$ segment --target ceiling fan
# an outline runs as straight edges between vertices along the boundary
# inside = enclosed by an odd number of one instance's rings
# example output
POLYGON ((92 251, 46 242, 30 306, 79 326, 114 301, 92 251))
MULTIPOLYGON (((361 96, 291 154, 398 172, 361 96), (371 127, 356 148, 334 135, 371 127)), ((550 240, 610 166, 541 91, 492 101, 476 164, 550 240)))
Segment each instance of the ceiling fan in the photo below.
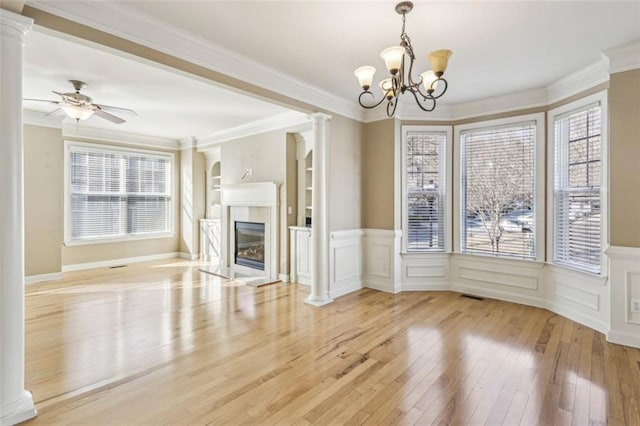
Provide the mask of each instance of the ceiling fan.
POLYGON ((78 121, 87 119, 95 114, 97 116, 117 124, 121 124, 127 121, 109 112, 133 115, 138 115, 135 111, 130 109, 99 104, 92 102, 92 98, 80 93, 81 88, 86 87, 86 83, 78 80, 68 80, 73 85, 75 92, 62 93, 54 91, 52 92, 63 98, 59 101, 39 99, 23 99, 26 101, 48 102, 59 106, 59 108, 47 114, 48 115, 53 114, 61 110, 68 116, 78 121))

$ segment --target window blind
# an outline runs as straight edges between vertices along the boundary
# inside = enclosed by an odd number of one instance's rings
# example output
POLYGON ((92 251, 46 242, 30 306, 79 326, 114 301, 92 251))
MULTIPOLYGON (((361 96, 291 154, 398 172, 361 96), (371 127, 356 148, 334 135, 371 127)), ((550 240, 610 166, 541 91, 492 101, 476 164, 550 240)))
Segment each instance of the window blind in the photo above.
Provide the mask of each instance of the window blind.
POLYGON ((446 140, 446 134, 442 132, 408 132, 406 136, 406 161, 405 168, 406 190, 406 224, 407 251, 444 251, 445 231, 444 219, 445 211, 445 168, 446 161, 444 157, 446 140))
POLYGON ((461 251, 466 252, 474 252, 525 258, 536 258, 535 226, 535 157, 536 125, 535 121, 500 127, 475 129, 460 132, 461 158, 461 251))
POLYGON ((600 273, 601 231, 601 110, 599 103, 556 117, 554 124, 554 262, 577 269, 595 273, 600 273))
POLYGON ((68 153, 69 180, 71 240, 81 240, 125 237, 131 235, 143 235, 170 232, 170 212, 171 196, 170 192, 171 160, 170 156, 150 155, 129 151, 93 149, 83 145, 70 145, 68 153))

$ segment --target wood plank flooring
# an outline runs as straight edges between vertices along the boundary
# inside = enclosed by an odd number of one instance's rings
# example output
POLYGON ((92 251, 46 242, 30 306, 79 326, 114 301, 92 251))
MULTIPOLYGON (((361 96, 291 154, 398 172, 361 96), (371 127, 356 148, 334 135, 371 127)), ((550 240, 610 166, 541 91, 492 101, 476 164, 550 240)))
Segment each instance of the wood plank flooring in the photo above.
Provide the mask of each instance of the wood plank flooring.
POLYGON ((365 289, 337 299, 334 303, 319 309, 305 304, 306 287, 281 283, 255 288, 199 272, 199 263, 173 259, 118 268, 68 273, 63 281, 27 286, 26 385, 33 393, 40 415, 26 425, 76 424, 461 424, 516 425, 589 424, 640 425, 640 350, 607 343, 601 334, 548 311, 489 299, 479 301, 451 292, 409 292, 393 295, 365 289))

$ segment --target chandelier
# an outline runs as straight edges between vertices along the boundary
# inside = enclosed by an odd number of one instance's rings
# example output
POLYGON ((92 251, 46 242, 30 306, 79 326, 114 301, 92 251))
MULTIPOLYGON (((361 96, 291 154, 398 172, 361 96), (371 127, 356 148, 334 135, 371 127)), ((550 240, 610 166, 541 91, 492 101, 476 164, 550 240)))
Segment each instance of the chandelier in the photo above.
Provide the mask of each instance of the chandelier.
POLYGON ((353 71, 363 90, 358 99, 361 106, 368 109, 374 108, 387 100, 387 114, 390 118, 394 115, 400 95, 409 92, 414 96, 416 102, 421 109, 427 112, 433 111, 436 106, 436 100, 446 92, 448 86, 446 80, 442 77, 447 66, 449 58, 453 53, 449 50, 439 50, 429 53, 428 58, 433 70, 426 71, 420 74, 417 81, 413 81, 413 65, 415 58, 414 51, 409 37, 405 31, 406 14, 413 10, 413 3, 409 1, 404 1, 397 4, 395 8, 397 13, 402 15, 402 26, 401 41, 399 46, 393 46, 383 50, 380 55, 384 61, 390 76, 379 83, 384 97, 375 103, 375 96, 370 90, 376 69, 372 66, 363 66, 353 71), (366 103, 362 100, 371 97, 371 103, 366 103))

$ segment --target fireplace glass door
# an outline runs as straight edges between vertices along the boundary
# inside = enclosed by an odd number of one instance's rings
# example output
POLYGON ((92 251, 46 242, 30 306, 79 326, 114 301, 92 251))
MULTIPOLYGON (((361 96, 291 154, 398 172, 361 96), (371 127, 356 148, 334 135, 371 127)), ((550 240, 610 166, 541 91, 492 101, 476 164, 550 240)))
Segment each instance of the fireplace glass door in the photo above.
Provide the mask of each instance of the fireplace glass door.
POLYGON ((264 270, 265 252, 265 223, 244 222, 236 221, 235 224, 235 264, 250 267, 255 269, 264 270))

